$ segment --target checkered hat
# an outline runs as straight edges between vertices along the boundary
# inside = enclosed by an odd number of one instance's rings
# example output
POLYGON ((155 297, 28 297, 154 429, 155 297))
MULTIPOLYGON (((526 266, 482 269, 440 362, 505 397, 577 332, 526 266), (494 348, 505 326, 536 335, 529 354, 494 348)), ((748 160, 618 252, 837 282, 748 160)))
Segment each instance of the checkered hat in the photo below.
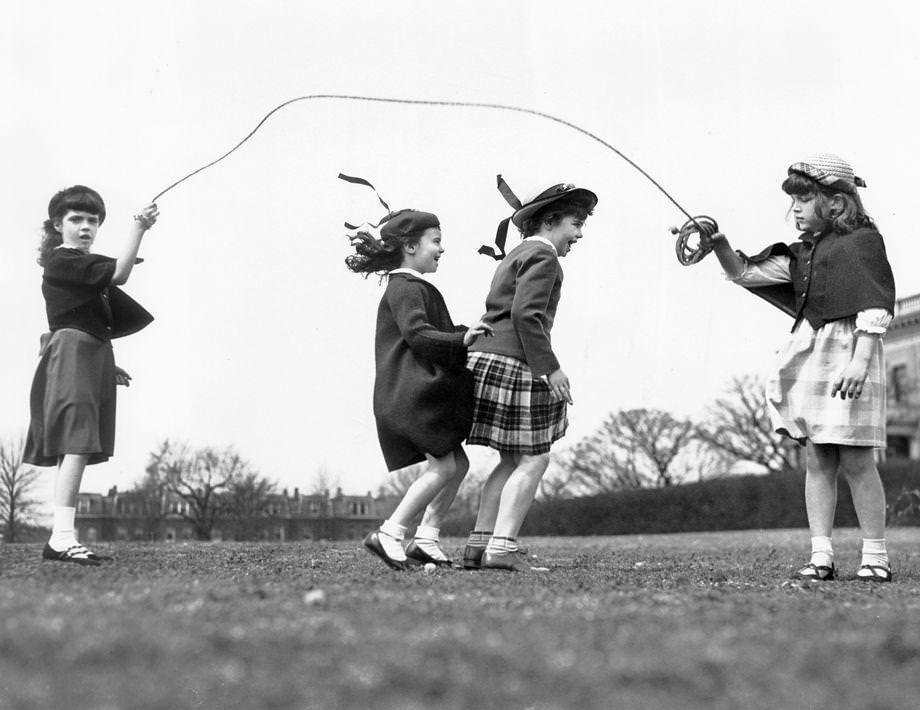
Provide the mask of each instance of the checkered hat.
POLYGON ((856 194, 856 187, 866 187, 865 181, 854 174, 853 168, 845 160, 834 154, 828 153, 820 153, 812 156, 803 161, 792 164, 788 169, 789 174, 796 172, 801 173, 813 179, 823 185, 856 194))

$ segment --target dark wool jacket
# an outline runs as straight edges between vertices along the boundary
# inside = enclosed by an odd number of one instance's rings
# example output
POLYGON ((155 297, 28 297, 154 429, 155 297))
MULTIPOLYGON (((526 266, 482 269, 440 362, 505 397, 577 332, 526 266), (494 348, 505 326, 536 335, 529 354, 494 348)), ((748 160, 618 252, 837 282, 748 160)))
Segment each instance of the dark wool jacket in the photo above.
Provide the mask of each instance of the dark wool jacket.
POLYGON ((43 276, 42 291, 45 300, 49 329, 53 331, 63 328, 74 328, 88 333, 104 340, 126 336, 141 330, 153 320, 153 316, 119 288, 110 284, 116 268, 116 259, 96 254, 86 254, 77 249, 63 247, 53 250, 46 260, 43 276))
POLYGON ((794 318, 796 326, 803 318, 816 330, 827 322, 855 316, 859 311, 871 308, 883 308, 893 313, 895 300, 895 284, 882 237, 875 229, 866 227, 842 235, 833 231, 816 236, 806 232, 800 237, 800 241, 789 245, 777 243, 751 258, 739 252, 740 256, 751 263, 761 262, 772 256, 784 255, 789 257, 792 282, 763 286, 745 286, 753 293, 765 299, 794 318))
POLYGON ((551 332, 561 292, 563 273, 559 260, 551 247, 541 242, 525 240, 508 253, 496 269, 486 301, 487 312, 483 320, 494 328, 494 337, 480 339, 469 349, 510 356, 526 362, 536 378, 550 374, 561 367, 552 349, 551 332))
POLYGON ((472 374, 466 369, 467 348, 462 341, 467 327, 453 325, 442 295, 434 286, 414 275, 400 273, 391 275, 378 309, 375 344, 376 373, 373 402, 381 448, 389 470, 395 470, 425 460, 425 453, 441 457, 453 450, 465 440, 472 426, 473 388, 472 374))

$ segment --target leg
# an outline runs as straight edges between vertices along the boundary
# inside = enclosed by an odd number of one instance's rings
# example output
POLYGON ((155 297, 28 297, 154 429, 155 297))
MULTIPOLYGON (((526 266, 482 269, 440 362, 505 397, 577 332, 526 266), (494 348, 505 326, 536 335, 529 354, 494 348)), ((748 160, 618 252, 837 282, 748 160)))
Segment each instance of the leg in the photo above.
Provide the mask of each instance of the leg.
POLYGON ((483 485, 481 492, 477 518, 474 529, 469 535, 463 556, 463 567, 467 569, 480 569, 482 557, 493 531, 499 508, 503 489, 509 477, 516 467, 517 461, 515 455, 507 452, 501 452, 499 461, 483 485))
POLYGON ((401 544, 407 527, 435 498, 441 491, 451 483, 456 471, 454 451, 445 456, 436 458, 428 455, 428 467, 410 486, 392 514, 381 526, 379 530, 371 533, 364 540, 364 545, 391 567, 404 570, 406 562, 406 555, 401 544))
POLYGON ((61 459, 55 477, 53 499, 53 523, 51 536, 43 551, 42 558, 60 561, 74 562, 83 565, 98 565, 102 559, 80 545, 76 537, 75 528, 75 512, 77 496, 88 459, 87 455, 65 454, 61 459))
POLYGON ((500 452, 500 459, 484 484, 481 492, 479 508, 475 527, 476 531, 493 531, 498 513, 503 490, 512 473, 517 465, 517 457, 507 452, 500 452))
POLYGON ((493 537, 516 538, 526 516, 531 506, 539 484, 549 464, 549 454, 538 454, 536 455, 521 455, 517 466, 509 477, 502 491, 493 537))
POLYGON ((517 546, 516 537, 530 508, 540 481, 549 463, 549 454, 521 455, 518 465, 509 478, 502 493, 498 514, 493 535, 490 539, 482 559, 482 567, 522 572, 535 571, 545 571, 547 568, 537 568, 530 565, 517 546))
POLYGON ((452 477, 431 502, 426 509, 421 523, 422 527, 440 528, 455 499, 460 486, 469 469, 469 461, 461 446, 448 455, 454 458, 454 472, 452 477))
POLYGON ((840 446, 840 468, 849 485, 863 538, 861 566, 857 573, 857 578, 866 580, 887 582, 891 580, 891 571, 886 547, 885 532, 886 503, 884 489, 875 463, 874 450, 870 447, 840 446))
POLYGON ((806 466, 805 497, 807 516, 812 537, 831 537, 836 505, 837 487, 837 472, 840 461, 838 446, 827 444, 814 444, 809 441, 806 446, 806 466))
POLYGON ((423 564, 428 563, 445 566, 450 566, 452 562, 440 547, 439 542, 440 529, 457 494, 459 488, 469 468, 469 462, 463 449, 458 446, 452 454, 455 465, 453 476, 426 508, 421 523, 416 530, 414 538, 406 548, 407 557, 423 564))

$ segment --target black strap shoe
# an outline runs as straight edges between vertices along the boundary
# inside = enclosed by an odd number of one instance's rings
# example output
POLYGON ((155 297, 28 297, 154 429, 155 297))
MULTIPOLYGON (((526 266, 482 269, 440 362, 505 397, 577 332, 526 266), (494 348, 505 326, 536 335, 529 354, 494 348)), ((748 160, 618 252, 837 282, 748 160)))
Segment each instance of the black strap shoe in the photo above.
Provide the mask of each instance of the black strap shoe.
POLYGON ((392 558, 386 552, 379 540, 379 531, 373 531, 366 536, 363 541, 364 547, 377 556, 393 569, 401 571, 407 569, 407 565, 405 561, 392 558))
POLYGON ((84 547, 78 544, 70 547, 63 551, 56 551, 47 542, 42 551, 42 559, 65 562, 70 562, 85 566, 101 566, 101 560, 84 547))
POLYGON ((415 540, 412 540, 405 550, 406 555, 409 560, 422 565, 430 563, 440 566, 451 567, 453 564, 451 560, 447 558, 441 559, 434 557, 418 546, 415 540))

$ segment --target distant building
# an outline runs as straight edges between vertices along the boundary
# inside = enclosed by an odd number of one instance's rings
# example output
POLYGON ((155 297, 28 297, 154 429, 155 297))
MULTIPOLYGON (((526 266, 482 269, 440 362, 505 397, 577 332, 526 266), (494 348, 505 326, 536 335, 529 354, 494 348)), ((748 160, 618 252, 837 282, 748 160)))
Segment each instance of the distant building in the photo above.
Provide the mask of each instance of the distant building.
MULTIPOLYGON (((392 512, 396 501, 368 493, 364 495, 345 495, 339 487, 335 493, 301 494, 297 487, 290 496, 287 490, 270 496, 261 514, 242 521, 221 519, 212 531, 212 540, 250 539, 280 541, 332 539, 339 540, 357 540, 376 527, 392 512)), ((160 540, 171 541, 196 539, 195 528, 189 517, 188 503, 177 496, 167 495, 155 505, 148 503, 143 493, 136 491, 120 492, 114 487, 105 495, 94 493, 78 493, 76 519, 77 538, 87 542, 126 540, 160 540)))
POLYGON ((885 337, 884 343, 887 366, 887 385, 888 389, 887 408, 887 458, 905 458, 920 459, 920 294, 897 300, 894 318, 885 337))

